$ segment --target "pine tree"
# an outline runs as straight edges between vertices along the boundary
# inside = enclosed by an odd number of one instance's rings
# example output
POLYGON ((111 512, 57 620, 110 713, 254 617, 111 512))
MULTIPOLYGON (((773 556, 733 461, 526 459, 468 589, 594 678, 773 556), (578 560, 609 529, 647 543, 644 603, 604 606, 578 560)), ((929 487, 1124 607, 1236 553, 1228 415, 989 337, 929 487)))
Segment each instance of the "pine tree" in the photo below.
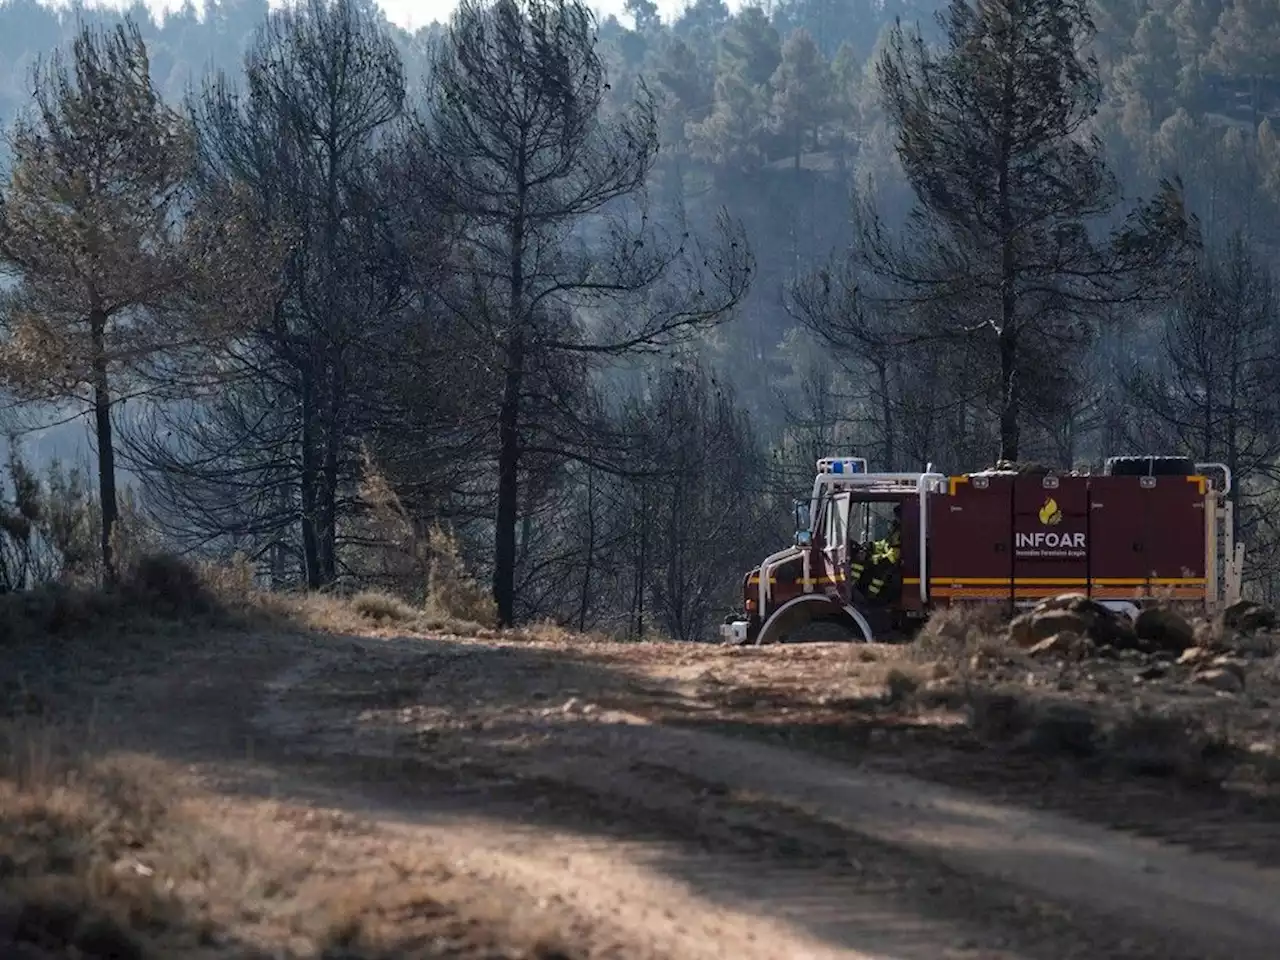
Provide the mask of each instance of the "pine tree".
POLYGON ((769 84, 782 59, 779 35, 759 8, 751 7, 742 11, 720 34, 716 67, 714 108, 704 120, 689 125, 687 132, 695 156, 714 164, 742 171, 757 170, 765 161, 772 91, 769 84))
MULTIPOLYGON (((892 239, 873 212, 865 210, 856 255, 869 276, 861 304, 899 314, 886 336, 906 350, 938 349, 969 357, 963 394, 985 397, 999 425, 1001 459, 1018 458, 1023 420, 1032 409, 1056 407, 1072 384, 1071 360, 1089 338, 1092 321, 1105 304, 1150 293, 1159 268, 1194 239, 1176 185, 1165 183, 1155 202, 1134 212, 1105 249, 1091 238, 1090 223, 1111 213, 1118 200, 1116 184, 1086 126, 1097 108, 1101 88, 1094 64, 1080 56, 1094 33, 1087 0, 952 0, 941 20, 946 36, 942 51, 932 51, 919 32, 896 27, 877 66, 884 106, 897 134, 897 153, 917 200, 903 244, 892 239)), ((841 340, 847 331, 827 327, 825 336, 841 340)), ((846 318, 860 337, 866 327, 846 318)))
POLYGON ((1236 232, 1223 243, 1211 246, 1160 328, 1154 353, 1129 377, 1127 386, 1145 425, 1155 426, 1165 435, 1158 439, 1186 450, 1200 460, 1226 463, 1235 478, 1231 498, 1246 511, 1236 521, 1256 522, 1256 504, 1248 501, 1262 476, 1273 480, 1280 449, 1280 395, 1275 388, 1280 369, 1276 346, 1280 339, 1280 297, 1273 277, 1251 249, 1244 235, 1236 232))
POLYGON ((782 50, 782 59, 772 79, 773 90, 772 117, 774 126, 792 146, 794 167, 800 169, 805 139, 809 137, 814 149, 818 148, 818 132, 831 116, 833 99, 833 81, 831 71, 813 38, 806 30, 798 29, 789 37, 782 50))
POLYGON ((1177 37, 1166 16, 1152 11, 1142 18, 1133 37, 1131 53, 1121 62, 1116 71, 1115 84, 1120 98, 1136 97, 1143 101, 1155 123, 1160 123, 1175 110, 1181 60, 1178 52, 1177 37))
POLYGON ((763 88, 769 83, 782 58, 781 41, 778 33, 759 7, 744 8, 725 29, 720 36, 718 66, 720 73, 730 72, 739 74, 750 87, 763 88))
POLYGON ((1179 76, 1180 94, 1189 101, 1200 94, 1205 62, 1211 49, 1213 32, 1222 14, 1224 6, 1223 0, 1176 0, 1169 15, 1169 22, 1176 35, 1181 66, 1179 76))
POLYGON ((521 490, 530 462, 559 463, 582 457, 595 424, 586 422, 586 372, 593 359, 663 350, 723 321, 746 292, 753 263, 737 228, 722 217, 723 240, 713 251, 655 225, 641 205, 658 150, 655 102, 644 88, 629 109, 610 114, 602 109, 607 81, 595 41, 595 17, 581 0, 500 0, 490 7, 477 0, 463 0, 433 57, 430 107, 412 142, 429 157, 438 208, 458 223, 456 283, 440 292, 450 312, 481 329, 483 346, 491 350, 496 383, 479 383, 476 407, 495 407, 494 596, 501 624, 510 626, 517 614, 517 531, 521 524, 521 490), (598 240, 589 250, 574 239, 578 231, 597 231, 598 240))
POLYGON ((132 384, 156 358, 189 352, 202 334, 189 324, 197 307, 190 299, 210 278, 209 243, 235 219, 230 210, 219 211, 226 220, 217 230, 195 230, 189 192, 194 154, 190 126, 162 101, 151 81, 147 51, 136 25, 130 21, 106 33, 85 26, 75 39, 70 63, 57 54, 36 72, 35 117, 19 120, 12 137, 13 160, 0 217, 0 260, 20 281, 5 298, 3 372, 11 387, 32 398, 82 404, 93 412, 99 482, 103 576, 108 584, 116 580, 115 529, 119 515, 112 413, 132 384))

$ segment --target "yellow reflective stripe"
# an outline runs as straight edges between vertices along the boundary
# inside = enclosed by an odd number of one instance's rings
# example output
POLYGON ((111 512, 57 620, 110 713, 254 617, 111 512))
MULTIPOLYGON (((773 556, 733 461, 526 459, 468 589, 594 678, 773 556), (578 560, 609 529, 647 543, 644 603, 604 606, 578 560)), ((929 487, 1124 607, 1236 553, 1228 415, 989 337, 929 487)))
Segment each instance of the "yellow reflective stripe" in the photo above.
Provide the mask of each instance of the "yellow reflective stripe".
MULTIPOLYGON (((1085 586, 1089 584, 1112 586, 1140 586, 1148 584, 1184 586, 1198 585, 1207 582, 1205 577, 1177 578, 1095 578, 1091 580, 1084 578, 1054 578, 1020 577, 1013 578, 947 577, 930 577, 930 586, 1003 585, 1011 584, 1031 586, 1035 585, 1054 586, 1085 586)), ((905 582, 919 582, 910 579, 905 582)))

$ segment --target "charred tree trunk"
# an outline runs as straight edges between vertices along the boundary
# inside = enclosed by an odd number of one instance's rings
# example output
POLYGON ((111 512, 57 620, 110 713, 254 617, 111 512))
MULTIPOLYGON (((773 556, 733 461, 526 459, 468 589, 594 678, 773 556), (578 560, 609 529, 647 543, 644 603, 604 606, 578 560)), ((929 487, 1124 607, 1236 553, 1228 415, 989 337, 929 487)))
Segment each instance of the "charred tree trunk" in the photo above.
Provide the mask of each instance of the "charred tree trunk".
POLYGON ((318 476, 318 467, 316 461, 316 421, 314 387, 311 371, 304 369, 301 373, 301 468, 299 482, 301 501, 301 535, 303 548, 304 576, 308 589, 319 589, 322 584, 316 517, 318 476))
POLYGON ((527 146, 522 139, 518 148, 515 175, 517 196, 509 227, 509 272, 508 335, 503 393, 499 413, 498 499, 496 512, 493 591, 500 626, 513 626, 515 606, 516 537, 519 511, 520 421, 521 395, 524 387, 526 306, 525 301, 524 247, 526 240, 525 206, 527 183, 527 146))
POLYGON ((107 315, 100 307, 91 309, 89 319, 92 352, 92 371, 101 517, 101 544, 104 585, 115 586, 118 579, 117 559, 115 555, 115 534, 118 521, 118 503, 115 477, 114 446, 111 418, 112 401, 108 373, 106 344, 105 339, 107 315))
POLYGON ((320 540, 321 576, 325 585, 337 580, 337 541, 338 493, 340 481, 340 461, 343 432, 341 426, 341 371, 335 367, 330 382, 331 395, 328 403, 321 496, 321 535, 320 540))
POLYGON ((324 446, 319 495, 319 542, 320 578, 325 585, 335 582, 337 573, 336 552, 336 533, 339 448, 341 444, 340 417, 341 372, 339 354, 339 272, 338 241, 341 219, 339 191, 339 168, 341 153, 338 142, 338 131, 341 126, 337 88, 332 88, 326 106, 328 132, 325 145, 326 180, 325 185, 326 212, 325 225, 325 330, 321 365, 316 369, 317 377, 328 377, 324 409, 324 446))
POLYGON ((881 413, 883 420, 883 444, 882 455, 885 469, 894 469, 896 465, 896 442, 893 411, 887 362, 882 358, 878 358, 875 365, 881 404, 881 413))
POLYGON ((595 515, 594 470, 587 466, 587 522, 585 558, 582 583, 580 593, 578 619, 578 632, 585 632, 590 605, 595 549, 595 515))
POLYGON ((1000 223, 1000 311, 998 340, 1001 374, 1000 424, 1000 460, 1015 461, 1019 454, 1019 401, 1017 377, 1017 330, 1016 323, 1017 293, 1016 288, 1017 272, 1014 239, 1015 222, 1012 210, 1011 188, 1012 142, 1015 98, 1013 61, 1009 60, 1004 73, 1002 136, 998 157, 997 180, 998 207, 1000 223))
POLYGON ((523 334, 514 330, 508 350, 503 397, 499 414, 499 474, 495 537, 494 595, 500 626, 510 626, 514 623, 516 547, 519 498, 518 476, 520 453, 519 420, 524 358, 523 334))
POLYGON ((999 350, 1001 373, 1000 432, 1000 448, 999 459, 1003 460, 1016 461, 1019 454, 1020 435, 1019 420, 1019 407, 1017 359, 1017 342, 1014 333, 1002 331, 999 338, 999 350))
POLYGON ((633 606, 632 604, 636 639, 644 639, 644 615, 645 587, 648 575, 647 564, 647 554, 649 519, 647 486, 642 486, 639 517, 640 525, 638 541, 638 553, 633 606))

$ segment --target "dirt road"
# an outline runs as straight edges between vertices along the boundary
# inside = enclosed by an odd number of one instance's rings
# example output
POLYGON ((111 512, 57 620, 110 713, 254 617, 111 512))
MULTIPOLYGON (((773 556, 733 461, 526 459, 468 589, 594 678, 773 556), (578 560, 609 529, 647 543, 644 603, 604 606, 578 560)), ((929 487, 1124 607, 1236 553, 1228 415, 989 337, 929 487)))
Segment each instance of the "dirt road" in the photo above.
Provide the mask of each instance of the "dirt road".
MULTIPOLYGON (((1280 951, 1280 872, 957 791, 867 764, 830 760, 693 723, 709 706, 690 685, 701 650, 568 648, 415 638, 230 638, 175 652, 168 664, 102 694, 96 722, 124 747, 181 763, 207 805, 224 804, 228 824, 251 802, 287 807, 293 820, 273 814, 274 830, 335 815, 360 824, 315 853, 352 882, 409 862, 424 876, 449 876, 452 903, 488 898, 490 915, 546 933, 527 956, 649 958, 920 958, 1272 958, 1280 951)), ((406 937, 390 941, 384 956, 452 956, 436 941, 408 943, 414 911, 408 906, 387 923, 406 937)), ((309 952, 294 936, 293 956, 309 952)))

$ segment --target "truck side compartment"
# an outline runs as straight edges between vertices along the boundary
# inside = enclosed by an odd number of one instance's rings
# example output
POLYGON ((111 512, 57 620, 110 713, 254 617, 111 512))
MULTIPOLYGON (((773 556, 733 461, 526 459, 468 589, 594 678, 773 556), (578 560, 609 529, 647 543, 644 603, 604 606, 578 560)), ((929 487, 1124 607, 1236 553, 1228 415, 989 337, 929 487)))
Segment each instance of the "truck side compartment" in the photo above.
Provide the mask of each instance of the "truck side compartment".
POLYGON ((930 595, 939 602, 962 600, 1033 600, 1066 592, 1082 592, 1099 599, 1134 599, 1150 597, 1196 600, 1206 596, 1208 480, 1199 476, 1056 476, 992 474, 952 477, 947 494, 930 497, 930 595))
POLYGON ((1205 517, 1207 481, 1202 477, 1167 476, 1149 477, 1090 477, 1093 594, 1101 599, 1124 599, 1136 596, 1160 596, 1192 600, 1205 596, 1206 586, 1207 537, 1205 517))
POLYGON ((1011 595, 1013 574, 1011 533, 1012 478, 1003 476, 983 477, 956 476, 949 479, 947 495, 937 495, 929 497, 929 596, 941 604, 953 600, 1007 599, 1011 595))
POLYGON ((1085 477, 1018 476, 1013 482, 1012 536, 1013 544, 1013 596, 1019 600, 1083 590, 1089 585, 1089 530, 1090 514, 1089 489, 1085 477))

